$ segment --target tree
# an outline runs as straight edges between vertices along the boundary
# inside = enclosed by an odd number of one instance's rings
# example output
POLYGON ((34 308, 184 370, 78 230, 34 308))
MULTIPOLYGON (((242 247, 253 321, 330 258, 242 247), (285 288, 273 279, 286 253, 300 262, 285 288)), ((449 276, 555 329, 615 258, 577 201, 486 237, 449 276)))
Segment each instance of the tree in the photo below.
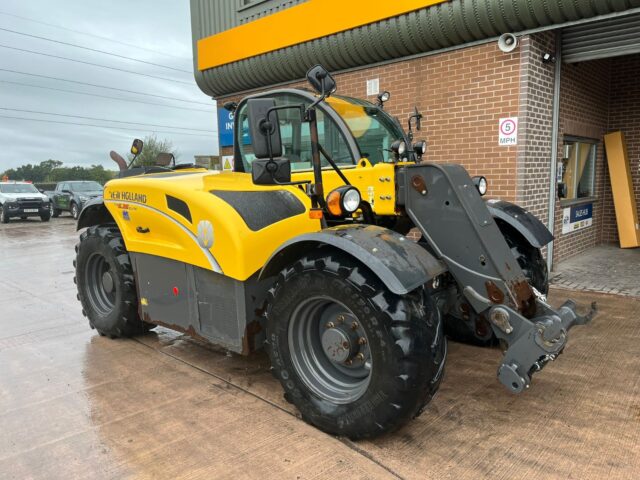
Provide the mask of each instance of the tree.
POLYGON ((0 178, 6 175, 10 180, 29 181, 36 183, 51 182, 56 182, 70 180, 93 180, 103 184, 115 177, 115 172, 105 170, 101 165, 93 165, 90 167, 83 167, 79 166, 71 167, 64 167, 63 162, 49 159, 37 165, 27 164, 16 168, 7 170, 2 174, 0 174, 0 178))
MULTIPOLYGON (((172 153, 177 160, 179 154, 173 145, 171 141, 165 139, 160 141, 155 135, 151 135, 144 138, 144 146, 141 154, 139 154, 135 162, 135 166, 147 166, 156 164, 156 160, 159 153, 172 153)), ((128 158, 129 163, 133 159, 133 155, 129 153, 128 158)))

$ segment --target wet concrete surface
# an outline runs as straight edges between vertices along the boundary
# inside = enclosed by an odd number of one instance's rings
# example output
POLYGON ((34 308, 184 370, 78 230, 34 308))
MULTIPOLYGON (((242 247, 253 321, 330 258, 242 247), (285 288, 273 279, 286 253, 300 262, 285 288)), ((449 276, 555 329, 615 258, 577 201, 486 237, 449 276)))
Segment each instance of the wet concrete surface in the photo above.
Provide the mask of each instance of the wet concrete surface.
POLYGON ((509 394, 495 378, 500 352, 450 343, 446 376, 438 395, 421 416, 396 433, 372 441, 354 442, 329 436, 298 420, 295 409, 284 401, 278 382, 270 375, 268 359, 263 353, 245 359, 164 329, 133 340, 109 340, 90 330, 76 299, 72 263, 77 237, 72 219, 60 218, 45 224, 34 220, 0 225, 0 479, 151 478, 293 478, 518 479, 522 478, 633 479, 640 477, 640 330, 638 323, 640 300, 616 296, 554 290, 551 302, 560 303, 568 294, 584 304, 596 298, 602 313, 589 327, 575 327, 565 354, 536 377, 532 389, 519 397, 509 394))

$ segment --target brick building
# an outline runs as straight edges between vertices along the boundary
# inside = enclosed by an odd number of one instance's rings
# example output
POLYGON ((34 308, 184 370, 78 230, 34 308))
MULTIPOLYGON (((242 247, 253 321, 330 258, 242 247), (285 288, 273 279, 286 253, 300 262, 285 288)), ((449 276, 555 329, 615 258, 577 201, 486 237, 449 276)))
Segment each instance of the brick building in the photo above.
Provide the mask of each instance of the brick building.
MULTIPOLYGON (((380 13, 370 13, 372 3, 351 0, 340 21, 333 21, 326 9, 341 8, 335 0, 192 0, 196 80, 202 89, 217 99, 220 104, 277 86, 304 86, 302 79, 307 69, 319 62, 335 73, 339 94, 375 101, 378 90, 392 93, 385 108, 404 123, 416 106, 425 116, 420 136, 429 142, 427 161, 461 163, 473 174, 483 174, 489 179, 490 195, 520 203, 553 229, 556 239, 548 249, 554 262, 576 255, 597 244, 617 241, 617 227, 603 141, 606 132, 621 130, 626 136, 636 199, 640 200, 640 0, 598 1, 583 0, 550 2, 515 0, 433 0, 401 2, 379 2, 380 13), (508 118, 518 118, 517 145, 499 145, 499 121, 508 118), (294 29, 290 36, 273 33, 294 22, 311 22, 312 17, 320 26, 294 29), (498 48, 500 34, 513 34, 518 39, 515 48, 498 48), (584 220, 567 224, 566 213, 584 220), (557 197, 558 182, 564 186, 565 198, 557 197)), ((230 155, 233 150, 222 140, 221 155, 230 155)))

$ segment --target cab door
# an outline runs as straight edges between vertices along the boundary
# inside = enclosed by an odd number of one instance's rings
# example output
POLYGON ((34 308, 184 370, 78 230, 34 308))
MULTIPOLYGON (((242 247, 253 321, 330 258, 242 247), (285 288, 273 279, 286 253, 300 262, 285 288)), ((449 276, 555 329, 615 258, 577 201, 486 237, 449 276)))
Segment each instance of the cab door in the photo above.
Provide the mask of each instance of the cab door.
MULTIPOLYGON (((309 124, 301 120, 300 109, 278 110, 283 150, 283 157, 290 160, 292 172, 310 171, 312 167, 312 156, 309 124)), ((342 167, 355 165, 360 156, 359 150, 351 135, 348 135, 348 128, 344 122, 332 109, 324 108, 320 105, 317 112, 319 142, 337 164, 342 167)), ((251 164, 255 158, 249 133, 246 100, 239 105, 236 115, 234 151, 235 155, 235 161, 234 166, 236 171, 251 172, 251 164)), ((265 97, 274 98, 277 106, 296 106, 301 104, 308 106, 316 100, 314 96, 303 91, 282 90, 259 95, 253 98, 265 97)), ((322 157, 323 166, 330 169, 330 164, 322 157)))
POLYGON ((69 188, 69 184, 65 182, 66 183, 59 184, 54 196, 55 204, 56 208, 60 210, 69 210, 69 194, 65 193, 69 188))

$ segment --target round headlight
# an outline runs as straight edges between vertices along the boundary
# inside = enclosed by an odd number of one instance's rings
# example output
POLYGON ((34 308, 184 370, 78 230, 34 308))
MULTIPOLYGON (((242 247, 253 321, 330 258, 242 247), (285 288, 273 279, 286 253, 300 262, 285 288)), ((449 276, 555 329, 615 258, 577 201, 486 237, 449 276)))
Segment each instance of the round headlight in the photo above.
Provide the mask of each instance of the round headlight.
POLYGON ((391 149, 397 156, 401 157, 406 153, 407 147, 406 143, 402 140, 397 140, 391 144, 391 149))
POLYGON ((342 217, 353 213, 358 210, 361 202, 361 196, 359 190, 353 187, 346 185, 337 188, 331 191, 327 197, 326 204, 327 209, 330 214, 335 217, 342 217))
POLYGON ((420 141, 414 144, 414 149, 417 154, 421 156, 425 154, 426 154, 427 148, 427 142, 425 141, 420 141))
POLYGON ((342 206, 344 211, 348 213, 354 213, 358 209, 361 202, 361 196, 358 190, 353 188, 346 191, 342 196, 342 206))
POLYGON ((478 177, 473 177, 473 181, 476 188, 481 196, 483 196, 487 193, 488 189, 488 183, 485 177, 481 176, 476 176, 478 177))

